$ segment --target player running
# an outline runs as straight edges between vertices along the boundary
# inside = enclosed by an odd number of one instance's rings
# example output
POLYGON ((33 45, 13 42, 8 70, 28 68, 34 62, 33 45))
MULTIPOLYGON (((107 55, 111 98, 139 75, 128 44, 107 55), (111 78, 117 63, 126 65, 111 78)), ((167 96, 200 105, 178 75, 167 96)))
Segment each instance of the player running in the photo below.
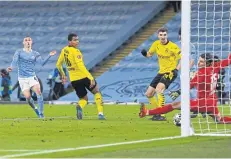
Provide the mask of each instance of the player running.
POLYGON ((7 68, 7 71, 10 72, 15 68, 13 67, 18 67, 18 79, 22 92, 26 99, 28 103, 32 108, 34 110, 38 117, 43 118, 44 118, 44 104, 43 97, 38 79, 36 76, 35 69, 35 65, 38 63, 42 65, 43 66, 46 64, 50 57, 55 55, 57 51, 51 51, 44 61, 40 54, 32 49, 32 38, 28 36, 23 39, 23 42, 24 48, 16 50, 16 51, 13 57, 13 60, 10 67, 7 68), (32 89, 36 94, 39 107, 39 112, 38 110, 34 103, 34 101, 32 97, 31 96, 30 89, 32 89))

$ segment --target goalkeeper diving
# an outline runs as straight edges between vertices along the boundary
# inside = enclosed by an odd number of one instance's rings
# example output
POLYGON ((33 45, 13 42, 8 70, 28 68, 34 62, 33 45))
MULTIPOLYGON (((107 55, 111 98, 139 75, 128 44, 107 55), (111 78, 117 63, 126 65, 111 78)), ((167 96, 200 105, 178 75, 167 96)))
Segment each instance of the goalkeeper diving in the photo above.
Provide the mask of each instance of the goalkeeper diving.
MULTIPOLYGON (((208 53, 201 55, 200 56, 198 63, 198 70, 194 77, 190 82, 190 89, 195 88, 197 89, 197 99, 191 99, 190 102, 190 112, 206 113, 213 118, 213 120, 217 123, 224 124, 226 123, 231 124, 231 117, 225 116, 223 117, 221 116, 217 106, 218 100, 216 93, 216 89, 218 76, 221 69, 231 64, 231 52, 229 55, 227 59, 223 59, 215 63, 214 56, 208 53)), ((150 115, 161 114, 165 114, 181 107, 181 102, 174 102, 161 107, 154 109, 148 110, 144 104, 142 102, 141 106, 139 114, 140 118, 150 115)), ((180 95, 180 92, 176 92, 179 93, 180 95)))

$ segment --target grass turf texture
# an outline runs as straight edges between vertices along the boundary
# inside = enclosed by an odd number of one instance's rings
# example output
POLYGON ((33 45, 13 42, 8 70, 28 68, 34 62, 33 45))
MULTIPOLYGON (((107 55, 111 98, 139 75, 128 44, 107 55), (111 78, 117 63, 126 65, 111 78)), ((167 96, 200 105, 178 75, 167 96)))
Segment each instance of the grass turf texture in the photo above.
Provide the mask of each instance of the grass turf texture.
MULTIPOLYGON (((105 105, 105 111, 106 121, 99 121, 97 118, 97 111, 95 106, 91 105, 87 106, 84 110, 84 120, 80 121, 76 120, 75 113, 76 115, 75 106, 65 105, 67 106, 59 105, 45 106, 46 120, 37 119, 31 108, 27 105, 0 105, 0 144, 0 156, 15 154, 28 153, 22 152, 4 151, 7 150, 48 150, 79 147, 130 141, 180 135, 180 128, 172 124, 172 117, 177 111, 167 114, 168 121, 160 122, 155 122, 151 121, 146 118, 140 119, 138 116, 139 106, 109 105, 105 105)), ((124 145, 91 149, 79 150, 26 156, 31 158, 42 157, 108 157, 106 158, 115 157, 188 157, 231 157, 230 153, 231 141, 231 137, 191 137, 169 140, 155 141, 144 143, 124 145)), ((210 127, 219 127, 224 128, 223 125, 210 124, 210 127)), ((196 122, 197 118, 193 120, 196 122)), ((231 126, 226 127, 230 129, 231 126)))

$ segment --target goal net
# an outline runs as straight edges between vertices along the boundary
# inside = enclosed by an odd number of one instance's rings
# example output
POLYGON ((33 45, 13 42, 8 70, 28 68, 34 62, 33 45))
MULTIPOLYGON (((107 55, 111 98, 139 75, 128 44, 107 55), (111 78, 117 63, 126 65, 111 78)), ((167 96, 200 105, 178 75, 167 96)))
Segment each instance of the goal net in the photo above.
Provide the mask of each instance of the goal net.
MULTIPOLYGON (((220 59, 226 59, 231 51, 231 21, 231 0, 212 0, 201 0, 199 1, 193 1, 186 3, 182 3, 182 42, 189 40, 196 48, 196 57, 195 61, 197 62, 201 54, 209 53, 216 57, 216 56, 220 59), (186 23, 187 19, 187 10, 187 4, 190 11, 189 15, 190 21, 188 24, 186 23), (189 36, 187 38, 187 31, 189 36)), ((182 122, 183 120, 182 131, 184 133, 188 133, 187 129, 191 126, 193 127, 195 135, 231 135, 231 124, 221 124, 215 121, 211 116, 215 115, 208 112, 206 113, 196 113, 192 114, 187 108, 183 108, 182 113, 182 122)), ((216 89, 216 93, 218 97, 218 107, 221 117, 227 116, 231 117, 230 91, 231 87, 230 82, 231 78, 230 77, 231 66, 230 65, 220 71, 217 79, 213 79, 213 83, 217 80, 216 89)), ((190 98, 190 93, 184 93, 189 91, 189 85, 182 87, 182 99, 188 99, 187 94, 190 98)), ((190 44, 182 44, 182 52, 187 51, 188 46, 190 49, 190 44)), ((183 74, 181 78, 185 80, 184 78, 189 78, 189 75, 185 75, 183 74)), ((184 104, 189 104, 189 101, 182 101, 182 107, 184 107, 183 103, 184 104)), ((182 67, 182 71, 189 71, 189 67, 186 68, 182 67)), ((182 61, 190 56, 184 55, 182 61)), ((185 60, 182 65, 187 65, 185 60)))

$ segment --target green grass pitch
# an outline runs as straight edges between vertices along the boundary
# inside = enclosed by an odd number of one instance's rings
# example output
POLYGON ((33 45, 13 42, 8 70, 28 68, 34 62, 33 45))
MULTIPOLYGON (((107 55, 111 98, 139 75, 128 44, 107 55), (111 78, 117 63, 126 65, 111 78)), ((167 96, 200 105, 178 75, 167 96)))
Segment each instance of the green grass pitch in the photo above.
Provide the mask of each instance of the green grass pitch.
MULTIPOLYGON (((175 126, 172 121, 172 117, 177 111, 167 114, 168 121, 161 122, 148 120, 148 117, 140 119, 138 116, 139 109, 139 105, 105 105, 104 109, 107 120, 101 122, 97 118, 97 108, 93 105, 88 105, 84 110, 84 119, 80 121, 76 119, 75 105, 45 105, 45 114, 46 118, 44 120, 36 118, 35 114, 28 105, 0 105, 0 157, 42 158, 55 158, 76 157, 99 158, 103 157, 108 158, 148 158, 156 158, 161 157, 170 158, 191 157, 189 158, 201 157, 220 158, 231 157, 230 149, 231 145, 231 137, 201 137, 195 136, 183 138, 164 140, 159 140, 148 142, 134 143, 122 145, 93 148, 88 146, 92 146, 141 140, 174 136, 180 136, 180 128, 175 126)), ((211 123, 210 127, 217 127, 217 125, 211 123)), ((218 127, 224 128, 224 125, 218 125, 218 127)), ((199 120, 196 117, 195 121, 199 120)), ((227 128, 231 128, 229 125, 227 128)))

